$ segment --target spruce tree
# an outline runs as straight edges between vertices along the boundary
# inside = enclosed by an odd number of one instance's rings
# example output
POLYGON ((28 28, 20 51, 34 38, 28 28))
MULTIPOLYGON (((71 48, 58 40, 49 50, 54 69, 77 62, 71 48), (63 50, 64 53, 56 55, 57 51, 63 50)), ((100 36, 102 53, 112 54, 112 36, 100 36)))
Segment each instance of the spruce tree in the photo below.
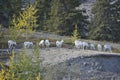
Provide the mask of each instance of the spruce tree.
POLYGON ((88 35, 84 34, 88 32, 88 26, 87 26, 89 22, 87 20, 88 16, 82 14, 85 13, 84 11, 79 9, 78 11, 76 8, 77 7, 81 4, 81 0, 61 0, 61 2, 63 5, 62 10, 63 8, 62 18, 63 22, 61 27, 62 31, 62 35, 67 35, 71 36, 73 31, 74 31, 74 28, 77 23, 77 25, 78 31, 82 38, 87 38, 85 37, 88 35))
POLYGON ((39 5, 37 5, 38 10, 37 15, 39 15, 41 16, 38 16, 37 21, 38 25, 39 24, 37 28, 37 30, 40 30, 38 31, 42 30, 46 30, 46 22, 49 17, 50 9, 51 5, 50 7, 51 3, 51 0, 37 0, 39 5))
POLYGON ((4 25, 2 26, 8 28, 8 26, 9 26, 13 16, 15 13, 18 17, 20 10, 21 12, 21 8, 23 4, 23 0, 0 0, 0 24, 4 25))
MULTIPOLYGON (((118 13, 115 12, 120 10, 117 9, 113 11, 113 9, 116 7, 112 6, 116 4, 111 4, 111 1, 109 0, 97 0, 94 6, 92 12, 93 10, 94 17, 91 24, 90 38, 92 39, 99 40, 104 40, 113 41, 117 41, 120 39, 116 38, 120 36, 119 34, 118 34, 120 30, 118 26, 118 23, 116 19, 118 17, 114 16, 118 13)), ((117 7, 120 5, 116 5, 117 7)), ((114 2, 117 3, 119 2, 114 2)))
POLYGON ((111 2, 110 1, 111 13, 112 13, 111 16, 111 23, 112 27, 111 25, 112 31, 113 41, 117 42, 120 41, 120 0, 116 0, 111 2))
POLYGON ((87 35, 83 33, 86 33, 88 31, 88 27, 87 26, 88 23, 87 19, 88 17, 84 15, 83 16, 83 11, 81 10, 76 10, 75 6, 76 7, 80 5, 80 1, 78 0, 73 0, 75 1, 71 0, 52 0, 51 3, 51 8, 50 17, 47 22, 47 26, 48 30, 53 31, 51 32, 55 32, 62 35, 67 35, 71 36, 74 29, 74 27, 77 23, 78 27, 78 30, 81 35, 81 36, 85 38, 86 36, 87 35))
POLYGON ((80 39, 80 34, 79 34, 77 25, 76 23, 75 28, 72 34, 71 40, 74 44, 74 42, 76 39, 80 39))
POLYGON ((62 20, 60 16, 60 9, 61 5, 60 0, 52 0, 51 5, 51 10, 49 16, 50 14, 50 18, 48 19, 46 24, 47 24, 48 31, 53 32, 54 31, 56 33, 60 32, 59 31, 58 27, 59 27, 62 22, 62 20))

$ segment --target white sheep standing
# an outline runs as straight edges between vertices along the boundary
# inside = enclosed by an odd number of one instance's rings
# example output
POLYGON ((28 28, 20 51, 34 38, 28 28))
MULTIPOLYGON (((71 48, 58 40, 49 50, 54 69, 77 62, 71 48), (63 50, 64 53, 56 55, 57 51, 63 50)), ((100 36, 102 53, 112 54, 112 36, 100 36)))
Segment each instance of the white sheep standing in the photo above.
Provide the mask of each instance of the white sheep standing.
POLYGON ((98 51, 102 51, 102 46, 103 45, 99 44, 97 46, 98 51))
POLYGON ((47 40, 45 40, 45 45, 48 49, 50 45, 50 42, 47 38, 47 40))
POLYGON ((90 48, 91 50, 95 50, 95 45, 92 43, 90 43, 90 48))
POLYGON ((25 41, 24 43, 24 47, 27 48, 29 48, 33 46, 33 42, 25 41))
POLYGON ((83 50, 86 49, 88 49, 89 46, 87 42, 82 42, 83 50))
POLYGON ((45 45, 44 41, 45 42, 46 41, 42 40, 39 42, 39 46, 42 47, 46 46, 45 45))
POLYGON ((17 45, 15 41, 11 40, 8 40, 8 47, 11 48, 15 48, 13 47, 17 45))
POLYGON ((104 47, 104 51, 107 51, 112 52, 111 45, 107 44, 105 44, 104 47))
POLYGON ((57 39, 56 43, 56 47, 57 47, 61 48, 64 41, 65 40, 58 41, 57 39))
POLYGON ((77 40, 75 40, 74 43, 76 48, 82 48, 82 44, 83 45, 81 41, 77 40))
POLYGON ((75 40, 74 43, 76 48, 80 48, 79 44, 79 40, 75 40))

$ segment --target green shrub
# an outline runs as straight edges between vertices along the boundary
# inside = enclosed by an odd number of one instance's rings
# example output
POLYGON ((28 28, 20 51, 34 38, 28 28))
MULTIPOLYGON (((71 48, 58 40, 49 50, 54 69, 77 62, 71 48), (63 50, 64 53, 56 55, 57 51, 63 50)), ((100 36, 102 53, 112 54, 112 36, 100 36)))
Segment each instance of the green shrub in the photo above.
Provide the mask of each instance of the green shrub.
POLYGON ((74 29, 73 34, 71 38, 72 43, 74 43, 75 40, 80 38, 80 37, 77 27, 77 23, 75 26, 75 31, 74 29))
POLYGON ((118 49, 113 49, 113 52, 118 53, 120 53, 120 50, 118 49))
POLYGON ((26 50, 24 50, 18 54, 16 54, 13 52, 12 51, 12 56, 10 58, 9 68, 7 68, 3 66, 2 65, 2 69, 0 73, 0 80, 41 80, 42 78, 42 73, 45 71, 43 71, 44 69, 41 65, 41 61, 42 61, 39 56, 40 55, 39 48, 35 46, 35 47, 32 52, 33 53, 28 53, 28 51, 26 50), (15 61, 15 57, 17 58, 15 61))

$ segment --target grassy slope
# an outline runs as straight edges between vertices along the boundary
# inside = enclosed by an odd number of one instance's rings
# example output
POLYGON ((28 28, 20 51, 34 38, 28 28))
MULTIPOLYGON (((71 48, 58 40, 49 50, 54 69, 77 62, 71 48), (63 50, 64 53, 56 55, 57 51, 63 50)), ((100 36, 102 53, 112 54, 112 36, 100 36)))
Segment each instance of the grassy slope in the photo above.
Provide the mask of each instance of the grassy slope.
MULTIPOLYGON (((35 32, 31 35, 29 35, 29 41, 31 41, 36 44, 38 44, 41 39, 49 39, 52 43, 51 47, 52 46, 55 46, 55 42, 56 40, 60 40, 63 39, 65 44, 67 45, 64 45, 68 47, 71 46, 69 45, 74 46, 71 41, 70 37, 66 36, 61 36, 53 34, 46 33, 40 32, 35 32)), ((85 41, 89 43, 94 43, 96 45, 99 43, 103 45, 106 44, 106 43, 111 45, 113 49, 113 53, 114 52, 120 53, 120 44, 119 43, 115 43, 104 41, 100 41, 88 40, 80 39, 81 41, 85 41)), ((0 40, 0 44, 5 44, 5 48, 7 46, 7 42, 10 38, 9 39, 8 34, 4 33, 3 32, 4 38, 1 38, 0 40)), ((25 40, 26 42, 25 37, 22 33, 18 40, 15 41, 18 43, 23 43, 25 40)), ((0 47, 4 47, 4 45, 1 45, 0 47)), ((8 33, 10 32, 8 31, 7 31, 8 33)))

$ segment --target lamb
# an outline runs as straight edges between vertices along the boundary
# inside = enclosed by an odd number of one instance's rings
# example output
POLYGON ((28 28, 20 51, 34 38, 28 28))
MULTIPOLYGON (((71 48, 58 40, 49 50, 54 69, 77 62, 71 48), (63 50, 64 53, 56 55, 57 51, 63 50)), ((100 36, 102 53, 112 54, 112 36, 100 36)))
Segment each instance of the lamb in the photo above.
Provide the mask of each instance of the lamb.
POLYGON ((95 45, 91 43, 90 45, 90 49, 93 50, 95 50, 95 45))
POLYGON ((82 48, 82 44, 83 45, 81 41, 77 40, 75 40, 74 43, 75 43, 75 47, 78 48, 82 48))
POLYGON ((45 46, 49 48, 50 44, 49 40, 47 40, 49 39, 45 40, 45 46))
POLYGON ((25 41, 24 43, 24 47, 27 48, 29 48, 33 46, 33 42, 25 41))
POLYGON ((57 40, 56 42, 56 46, 60 48, 61 48, 64 41, 64 40, 59 41, 57 40))
POLYGON ((111 45, 107 44, 105 44, 104 47, 104 51, 107 51, 112 52, 111 45))
POLYGON ((103 45, 99 44, 97 46, 98 51, 102 51, 102 46, 103 45))
POLYGON ((8 46, 9 48, 13 48, 17 45, 15 41, 11 40, 8 40, 8 46))
POLYGON ((39 46, 42 47, 44 47, 45 44, 43 43, 46 41, 42 40, 39 42, 39 46))

